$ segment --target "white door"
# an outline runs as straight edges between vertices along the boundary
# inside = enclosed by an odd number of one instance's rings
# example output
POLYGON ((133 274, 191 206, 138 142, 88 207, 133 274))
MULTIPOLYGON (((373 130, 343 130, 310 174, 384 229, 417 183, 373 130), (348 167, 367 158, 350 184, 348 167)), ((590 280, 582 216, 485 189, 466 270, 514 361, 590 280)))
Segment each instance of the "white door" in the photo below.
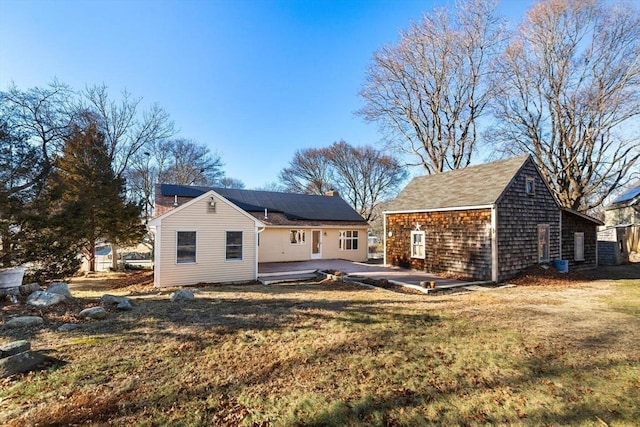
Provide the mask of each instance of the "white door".
POLYGON ((318 259, 322 258, 322 234, 321 230, 312 230, 311 254, 311 259, 318 259))

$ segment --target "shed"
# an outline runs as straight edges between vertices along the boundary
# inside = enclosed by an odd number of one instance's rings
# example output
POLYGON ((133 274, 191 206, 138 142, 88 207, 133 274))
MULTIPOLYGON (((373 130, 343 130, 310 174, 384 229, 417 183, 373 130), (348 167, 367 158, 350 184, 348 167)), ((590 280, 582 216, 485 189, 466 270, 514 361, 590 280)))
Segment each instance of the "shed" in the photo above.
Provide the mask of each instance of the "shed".
MULTIPOLYGON (((562 257, 561 240, 562 212, 540 172, 530 156, 521 156, 458 170, 414 178, 390 204, 384 215, 385 264, 407 267, 437 273, 482 280, 501 281, 509 278, 531 265, 550 262, 562 257)), ((596 222, 584 221, 584 216, 566 212, 573 222, 587 228, 585 238, 595 233, 596 222)), ((590 260, 598 255, 592 252, 592 245, 584 248, 590 260)))

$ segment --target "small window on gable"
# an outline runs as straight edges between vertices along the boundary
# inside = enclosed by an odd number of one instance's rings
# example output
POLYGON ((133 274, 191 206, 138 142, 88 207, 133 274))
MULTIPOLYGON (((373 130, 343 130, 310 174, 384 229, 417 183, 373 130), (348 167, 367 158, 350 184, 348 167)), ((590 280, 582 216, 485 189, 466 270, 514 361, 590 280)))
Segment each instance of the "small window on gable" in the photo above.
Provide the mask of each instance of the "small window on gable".
POLYGON ((425 259, 425 231, 411 231, 411 257, 414 258, 425 259))
POLYGON ((584 232, 574 232, 574 261, 585 261, 584 254, 584 232))
POLYGON ((526 177, 525 182, 525 193, 529 196, 534 196, 535 194, 535 178, 533 177, 526 177))

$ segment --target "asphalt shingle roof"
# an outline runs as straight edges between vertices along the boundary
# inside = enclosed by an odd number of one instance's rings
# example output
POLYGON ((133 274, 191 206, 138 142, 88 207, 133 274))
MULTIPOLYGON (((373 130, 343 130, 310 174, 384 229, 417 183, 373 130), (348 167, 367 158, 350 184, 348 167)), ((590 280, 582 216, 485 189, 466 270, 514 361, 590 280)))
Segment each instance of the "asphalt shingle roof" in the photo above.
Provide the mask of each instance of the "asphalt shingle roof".
POLYGON ((508 159, 441 173, 416 177, 403 189, 395 200, 391 201, 387 209, 389 211, 430 210, 434 209, 489 205, 496 203, 517 173, 529 158, 529 156, 520 156, 508 159))
POLYGON ((206 192, 212 190, 233 203, 240 208, 248 212, 263 212, 265 208, 270 212, 281 212, 289 219, 298 220, 339 221, 365 222, 363 218, 345 201, 341 197, 335 196, 307 195, 303 194, 285 193, 266 191, 193 186, 166 184, 161 184, 162 196, 197 197, 206 192))

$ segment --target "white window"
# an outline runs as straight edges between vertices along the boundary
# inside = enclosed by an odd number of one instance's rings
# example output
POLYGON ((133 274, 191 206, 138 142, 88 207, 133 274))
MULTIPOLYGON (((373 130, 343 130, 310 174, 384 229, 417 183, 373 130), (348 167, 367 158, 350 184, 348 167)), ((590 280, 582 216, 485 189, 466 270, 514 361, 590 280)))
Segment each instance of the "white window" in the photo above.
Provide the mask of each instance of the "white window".
POLYGON ((574 261, 585 261, 584 254, 584 232, 574 232, 574 261))
POLYGON ((305 230, 291 230, 290 233, 290 243, 294 245, 301 245, 305 244, 306 240, 305 230))
POLYGON ((238 261, 243 259, 243 231, 226 231, 226 261, 238 261))
POLYGON ((538 262, 548 262, 550 259, 550 228, 549 224, 538 224, 538 262))
POLYGON ((339 231, 339 249, 342 251, 358 250, 358 230, 345 230, 343 231, 339 231))
POLYGON ((535 178, 533 177, 526 177, 525 182, 525 190, 526 194, 530 196, 534 196, 535 194, 535 178))
POLYGON ((411 231, 411 257, 416 258, 425 259, 425 231, 411 231))
POLYGON ((196 231, 178 231, 177 234, 176 257, 176 261, 178 264, 191 263, 196 263, 196 231))

